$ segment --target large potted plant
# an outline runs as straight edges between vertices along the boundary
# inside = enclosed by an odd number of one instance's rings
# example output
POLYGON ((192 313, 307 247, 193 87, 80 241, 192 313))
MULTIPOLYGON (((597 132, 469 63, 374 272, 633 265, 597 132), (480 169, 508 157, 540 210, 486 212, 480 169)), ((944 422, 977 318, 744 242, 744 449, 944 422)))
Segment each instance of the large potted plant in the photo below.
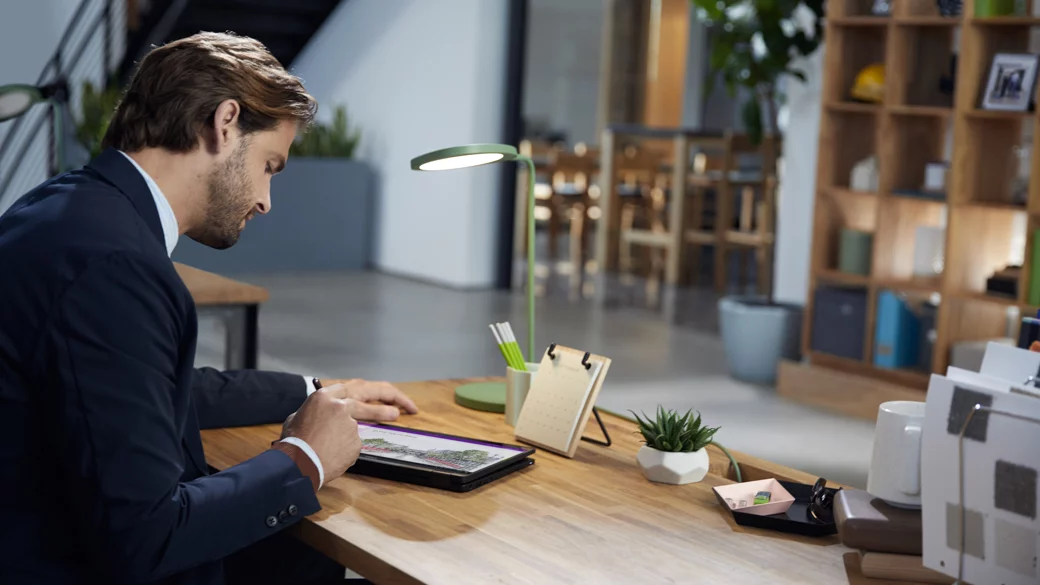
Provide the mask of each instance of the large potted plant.
MULTIPOLYGON (((710 87, 716 76, 722 80, 731 96, 746 98, 742 110, 742 119, 747 132, 754 141, 759 142, 764 134, 779 132, 778 107, 784 100, 784 84, 805 81, 805 75, 798 67, 798 60, 814 53, 821 43, 823 31, 824 0, 692 0, 700 19, 710 32, 710 87)), ((800 306, 775 302, 771 294, 763 297, 729 296, 719 301, 720 329, 731 373, 734 377, 755 383, 770 384, 775 382, 778 359, 796 359, 799 351, 802 315, 800 306)))
POLYGON ((659 406, 655 419, 633 413, 645 442, 638 452, 637 460, 645 476, 649 481, 679 485, 702 481, 709 469, 709 458, 706 449, 719 427, 712 428, 702 424, 700 413, 694 417, 692 409, 683 415, 659 406))
POLYGON ((290 159, 284 171, 271 180, 272 213, 254 218, 243 233, 239 242, 228 250, 216 251, 182 237, 174 254, 174 259, 204 269, 227 274, 285 271, 319 271, 364 269, 370 265, 375 211, 374 174, 366 163, 354 159, 361 136, 349 123, 346 108, 340 106, 335 108, 328 123, 317 123, 295 141, 290 149, 290 159))

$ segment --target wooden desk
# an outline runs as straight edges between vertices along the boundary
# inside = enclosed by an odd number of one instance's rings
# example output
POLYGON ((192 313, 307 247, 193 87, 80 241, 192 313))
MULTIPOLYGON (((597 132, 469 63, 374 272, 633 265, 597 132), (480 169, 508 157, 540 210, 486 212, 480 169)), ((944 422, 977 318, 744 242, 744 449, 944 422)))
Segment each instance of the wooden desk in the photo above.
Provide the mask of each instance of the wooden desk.
MULTIPOLYGON (((644 479, 634 456, 641 443, 633 425, 616 416, 603 415, 615 446, 607 448, 583 442, 573 460, 539 451, 531 468, 469 493, 457 493, 348 475, 329 481, 318 494, 323 509, 291 529, 308 544, 375 583, 456 585, 581 583, 796 584, 874 583, 847 578, 844 554, 851 552, 834 537, 811 538, 738 527, 715 500, 710 487, 730 483, 730 460, 711 447, 711 473, 702 483, 680 486, 653 484, 644 479)), ((399 419, 404 426, 513 442, 512 428, 502 423, 502 415, 465 409, 452 402, 452 390, 461 380, 399 384, 415 401, 421 413, 399 419)), ((280 425, 202 431, 208 463, 223 469, 263 452, 279 435, 280 425)), ((774 477, 812 484, 814 476, 735 452, 746 480, 774 477)))
POLYGON ((214 314, 224 321, 227 330, 225 365, 226 369, 256 369, 258 360, 258 317, 259 305, 269 299, 269 292, 261 287, 241 282, 175 262, 175 268, 190 292, 200 313, 214 314))
MULTIPOLYGON (((619 584, 703 583, 708 584, 866 584, 872 581, 847 578, 844 555, 850 552, 833 537, 815 539, 739 527, 717 503, 710 487, 730 483, 730 464, 722 453, 711 447, 711 473, 703 482, 684 486, 656 485, 643 478, 634 457, 641 442, 632 423, 608 414, 603 418, 615 443, 611 448, 583 443, 573 461, 539 450, 535 466, 470 493, 458 494, 382 480, 346 475, 327 482, 318 495, 324 509, 292 528, 303 541, 377 584, 485 585, 489 583, 538 585, 558 583, 619 584)), ((401 418, 399 425, 512 442, 512 429, 504 424, 502 416, 465 409, 454 404, 452 391, 461 380, 399 384, 421 408, 418 415, 401 418)), ((261 453, 278 437, 280 425, 203 431, 203 437, 208 464, 222 469, 261 453)), ((746 480, 774 477, 812 484, 816 477, 735 452, 746 480)))

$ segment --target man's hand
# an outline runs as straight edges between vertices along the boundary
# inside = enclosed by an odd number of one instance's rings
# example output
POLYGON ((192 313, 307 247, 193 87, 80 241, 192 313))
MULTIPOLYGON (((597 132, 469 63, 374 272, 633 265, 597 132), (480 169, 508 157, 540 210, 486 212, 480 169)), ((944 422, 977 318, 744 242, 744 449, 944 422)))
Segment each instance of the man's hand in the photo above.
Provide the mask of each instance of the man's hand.
POLYGON ((376 382, 357 379, 349 380, 321 380, 323 389, 336 387, 338 392, 355 401, 352 414, 353 418, 357 420, 383 422, 388 422, 396 420, 402 410, 409 414, 416 414, 418 410, 414 402, 403 392, 387 382, 376 382))
POLYGON ((299 410, 288 418, 283 426, 282 438, 296 437, 306 442, 317 455, 326 478, 331 479, 340 476, 355 463, 360 453, 361 445, 357 423, 353 416, 354 409, 361 404, 346 396, 347 388, 342 385, 336 385, 316 391, 307 398, 299 410))

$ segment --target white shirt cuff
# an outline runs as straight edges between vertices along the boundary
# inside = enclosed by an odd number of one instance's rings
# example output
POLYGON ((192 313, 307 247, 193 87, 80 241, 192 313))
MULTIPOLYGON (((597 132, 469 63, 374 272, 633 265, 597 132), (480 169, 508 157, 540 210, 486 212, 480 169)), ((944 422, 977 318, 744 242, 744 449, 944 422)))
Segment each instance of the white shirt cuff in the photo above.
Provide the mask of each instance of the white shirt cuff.
POLYGON ((319 474, 319 490, 324 482, 324 471, 321 462, 316 453, 306 441, 297 437, 287 437, 279 441, 297 446, 299 448, 309 457, 317 469, 319 474))
POLYGON ((309 396, 316 391, 313 381, 314 378, 309 376, 303 376, 304 381, 306 390, 306 395, 309 396))

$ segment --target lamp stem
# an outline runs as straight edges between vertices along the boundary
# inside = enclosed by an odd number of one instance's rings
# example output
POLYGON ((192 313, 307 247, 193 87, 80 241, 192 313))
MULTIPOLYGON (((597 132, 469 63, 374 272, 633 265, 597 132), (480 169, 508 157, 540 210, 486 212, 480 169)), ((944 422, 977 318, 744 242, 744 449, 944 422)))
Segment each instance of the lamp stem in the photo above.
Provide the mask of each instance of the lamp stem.
POLYGON ((535 201, 534 190, 536 179, 536 171, 532 158, 521 156, 516 159, 526 163, 529 173, 527 180, 528 199, 527 222, 527 295, 528 339, 528 362, 535 362, 535 281, 535 221, 534 217, 535 201))

